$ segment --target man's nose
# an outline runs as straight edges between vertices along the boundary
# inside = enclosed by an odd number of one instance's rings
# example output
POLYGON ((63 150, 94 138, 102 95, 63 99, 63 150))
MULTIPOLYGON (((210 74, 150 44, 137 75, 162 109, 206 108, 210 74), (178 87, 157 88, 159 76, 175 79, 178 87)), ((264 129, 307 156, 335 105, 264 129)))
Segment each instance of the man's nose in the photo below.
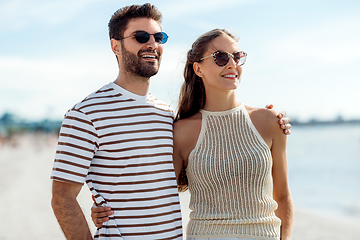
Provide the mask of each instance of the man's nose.
POLYGON ((150 39, 149 40, 146 44, 147 47, 153 50, 158 48, 159 43, 156 42, 155 39, 154 35, 150 35, 150 39))

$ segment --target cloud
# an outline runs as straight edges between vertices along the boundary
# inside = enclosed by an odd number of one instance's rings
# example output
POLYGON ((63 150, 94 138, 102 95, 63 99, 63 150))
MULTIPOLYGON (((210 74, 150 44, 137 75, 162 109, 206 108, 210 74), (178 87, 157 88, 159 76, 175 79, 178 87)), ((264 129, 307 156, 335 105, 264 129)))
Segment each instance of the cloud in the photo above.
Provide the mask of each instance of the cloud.
POLYGON ((56 58, 36 60, 27 58, 3 57, 0 58, 0 103, 1 101, 0 113, 6 111, 16 112, 22 116, 32 118, 40 118, 45 117, 46 109, 50 108, 54 109, 54 117, 60 117, 64 114, 66 110, 89 94, 117 77, 117 67, 116 62, 111 53, 107 54, 96 53, 89 56, 83 54, 79 55, 73 55, 66 58, 56 58))
MULTIPOLYGON (((271 102, 276 104, 276 109, 292 111, 302 116, 315 115, 319 110, 319 106, 324 106, 322 114, 329 116, 340 109, 350 116, 360 103, 350 99, 359 87, 355 81, 360 72, 356 68, 359 62, 359 32, 354 30, 358 28, 360 21, 358 16, 338 16, 330 20, 309 23, 305 20, 299 29, 293 28, 280 32, 276 26, 271 31, 275 30, 276 34, 271 34, 265 39, 253 38, 243 43, 249 55, 244 71, 239 97, 240 102, 244 98, 248 104, 259 107, 271 102), (325 104, 334 100, 333 96, 340 96, 344 93, 347 98, 339 98, 334 106, 330 107, 325 104)), ((5 110, 10 110, 22 116, 32 118, 47 117, 50 111, 54 117, 61 118, 66 110, 82 99, 88 94, 116 78, 118 71, 115 59, 111 51, 97 45, 101 41, 94 38, 93 41, 82 41, 80 47, 73 42, 74 47, 56 45, 61 52, 41 58, 35 54, 19 57, 0 57, 0 114, 5 110)), ((225 0, 219 3, 212 0, 204 1, 159 2, 154 4, 164 13, 164 24, 174 24, 174 32, 170 33, 171 39, 165 46, 160 72, 151 79, 150 90, 154 95, 174 106, 183 80, 182 74, 187 51, 195 38, 202 32, 217 27, 212 14, 218 10, 222 14, 233 14, 241 4, 254 4, 247 0, 238 2, 234 0, 225 0)), ((69 27, 76 15, 81 15, 81 11, 89 11, 95 6, 100 7, 99 0, 30 1, 20 0, 0 1, 0 32, 12 29, 14 33, 21 32, 22 28, 37 25, 48 27, 53 25, 61 29, 69 27)), ((259 26, 249 21, 248 26, 255 32, 248 31, 254 36, 262 36, 267 33, 268 27, 264 25, 259 26)), ((71 36, 64 32, 65 45, 70 42, 71 36)), ((88 31, 95 30, 90 26, 88 31)), ((230 22, 236 26, 237 22, 230 22)))
MULTIPOLYGON (((218 0, 195 1, 193 0, 185 0, 181 1, 168 1, 164 4, 159 4, 159 9, 163 14, 165 19, 169 20, 174 19, 184 21, 188 15, 197 16, 201 11, 201 14, 213 12, 220 9, 226 9, 236 7, 240 5, 251 3, 252 4, 257 3, 262 0, 253 1, 247 0, 222 0, 220 4, 218 0)), ((221 12, 220 15, 227 13, 225 12, 221 12)))
POLYGON ((325 24, 319 24, 307 29, 299 31, 296 31, 290 35, 277 39, 277 42, 270 43, 271 47, 268 48, 273 50, 273 55, 287 60, 294 59, 305 61, 309 61, 313 64, 322 65, 330 65, 348 64, 360 59, 360 32, 353 29, 357 29, 360 24, 360 17, 356 16, 351 16, 339 21, 328 22, 325 24))
MULTIPOLYGON (((21 117, 34 118, 40 118, 49 117, 49 108, 53 118, 62 118, 63 114, 76 103, 80 101, 93 91, 95 91, 107 83, 115 80, 118 74, 118 68, 116 60, 111 51, 105 52, 101 49, 93 49, 88 55, 85 53, 70 54, 63 57, 56 56, 56 57, 44 59, 37 59, 14 57, 0 57, 0 102, 2 103, 0 107, 0 114, 6 111, 10 111, 20 115, 21 117)), ((165 49, 159 73, 155 76, 151 78, 151 92, 160 99, 169 103, 175 102, 178 95, 180 86, 183 80, 182 73, 187 49, 181 48, 175 46, 167 45, 165 49)))
POLYGON ((50 1, 46 0, 34 0, 30 1, 26 0, 9 0, 0 2, 0 31, 7 31, 9 30, 14 31, 33 25, 55 26, 67 21, 80 12, 87 6, 100 1, 101 0, 54 0, 50 1))
POLYGON ((244 67, 243 78, 239 91, 239 96, 258 107, 264 105, 270 101, 275 104, 277 110, 285 110, 290 114, 306 119, 310 119, 316 117, 322 119, 329 119, 341 114, 346 118, 360 117, 359 112, 355 110, 360 103, 360 98, 356 97, 360 85, 356 77, 360 74, 358 66, 360 62, 360 32, 355 30, 360 24, 360 16, 340 16, 329 21, 318 22, 301 25, 302 29, 293 29, 262 41, 258 41, 256 46, 250 45, 248 60, 244 67))

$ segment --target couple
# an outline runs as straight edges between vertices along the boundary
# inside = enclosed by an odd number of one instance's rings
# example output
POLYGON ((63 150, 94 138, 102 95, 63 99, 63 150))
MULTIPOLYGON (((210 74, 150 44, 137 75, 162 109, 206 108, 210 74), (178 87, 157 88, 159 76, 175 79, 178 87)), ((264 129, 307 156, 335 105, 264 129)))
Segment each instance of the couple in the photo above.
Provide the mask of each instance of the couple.
MULTIPOLYGON (((280 127, 274 110, 252 108, 236 101, 235 90, 240 83, 242 67, 246 59, 246 53, 240 50, 235 38, 225 30, 214 30, 206 33, 197 39, 188 53, 184 74, 185 80, 180 95, 178 112, 173 126, 173 113, 169 106, 148 93, 149 79, 158 72, 163 46, 168 37, 161 29, 161 14, 152 4, 126 6, 120 9, 113 15, 109 23, 111 47, 117 58, 119 67, 119 75, 117 79, 91 94, 67 112, 62 125, 51 178, 53 179, 52 206, 56 217, 67 239, 92 239, 87 223, 76 198, 85 181, 99 207, 92 209, 95 223, 100 226, 95 235, 95 239, 182 239, 182 225, 177 185, 182 188, 188 187, 191 193, 190 208, 192 210, 186 236, 192 239, 291 239, 292 206, 287 177, 286 150, 286 137, 280 127)), ((284 130, 289 133, 288 119, 281 119, 284 130)))

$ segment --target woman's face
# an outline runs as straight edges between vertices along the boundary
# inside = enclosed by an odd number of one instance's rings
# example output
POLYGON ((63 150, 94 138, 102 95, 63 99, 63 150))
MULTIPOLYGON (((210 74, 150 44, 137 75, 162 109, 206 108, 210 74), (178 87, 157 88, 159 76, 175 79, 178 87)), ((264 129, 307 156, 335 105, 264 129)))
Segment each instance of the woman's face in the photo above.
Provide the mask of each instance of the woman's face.
MULTIPOLYGON (((223 90, 228 91, 236 89, 240 83, 240 79, 242 71, 242 67, 237 65, 234 60, 233 57, 229 56, 229 62, 224 66, 218 66, 215 62, 212 56, 202 60, 198 63, 194 63, 194 69, 197 75, 201 77, 203 81, 206 90, 223 90)), ((222 35, 217 37, 209 44, 209 48, 205 53, 203 57, 207 57, 217 51, 222 51, 233 54, 233 53, 241 51, 236 41, 227 35, 222 35)))

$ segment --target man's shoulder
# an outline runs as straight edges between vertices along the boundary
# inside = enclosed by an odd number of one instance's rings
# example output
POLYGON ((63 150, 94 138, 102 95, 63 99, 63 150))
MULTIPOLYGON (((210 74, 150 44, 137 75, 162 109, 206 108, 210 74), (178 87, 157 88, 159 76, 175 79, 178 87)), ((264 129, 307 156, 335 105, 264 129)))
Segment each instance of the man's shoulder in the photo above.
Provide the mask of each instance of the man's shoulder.
MULTIPOLYGON (((91 93, 82 100, 75 105, 77 107, 75 108, 80 108, 89 104, 99 102, 104 102, 108 98, 116 97, 115 92, 116 92, 114 88, 112 87, 111 83, 105 85, 99 89, 91 93)), ((118 94, 118 96, 121 96, 121 94, 118 94)))
POLYGON ((70 114, 75 112, 82 113, 86 115, 90 110, 90 112, 94 110, 94 108, 96 108, 107 103, 107 102, 114 101, 116 97, 120 97, 121 95, 120 93, 116 92, 114 88, 112 86, 110 82, 99 89, 93 92, 88 95, 82 100, 78 102, 69 109, 65 115, 66 116, 70 114))
MULTIPOLYGON (((82 100, 74 105, 69 111, 74 110, 76 110, 81 111, 85 113, 89 111, 94 111, 94 109, 104 107, 104 105, 108 104, 112 104, 116 102, 125 101, 123 95, 118 89, 114 88, 113 83, 108 83, 99 89, 91 93, 82 100)), ((132 99, 128 99, 127 101, 132 101, 132 99)))
POLYGON ((150 93, 148 95, 148 100, 147 98, 148 103, 153 104, 155 107, 170 113, 173 115, 173 111, 172 107, 168 104, 161 100, 160 100, 150 93))

